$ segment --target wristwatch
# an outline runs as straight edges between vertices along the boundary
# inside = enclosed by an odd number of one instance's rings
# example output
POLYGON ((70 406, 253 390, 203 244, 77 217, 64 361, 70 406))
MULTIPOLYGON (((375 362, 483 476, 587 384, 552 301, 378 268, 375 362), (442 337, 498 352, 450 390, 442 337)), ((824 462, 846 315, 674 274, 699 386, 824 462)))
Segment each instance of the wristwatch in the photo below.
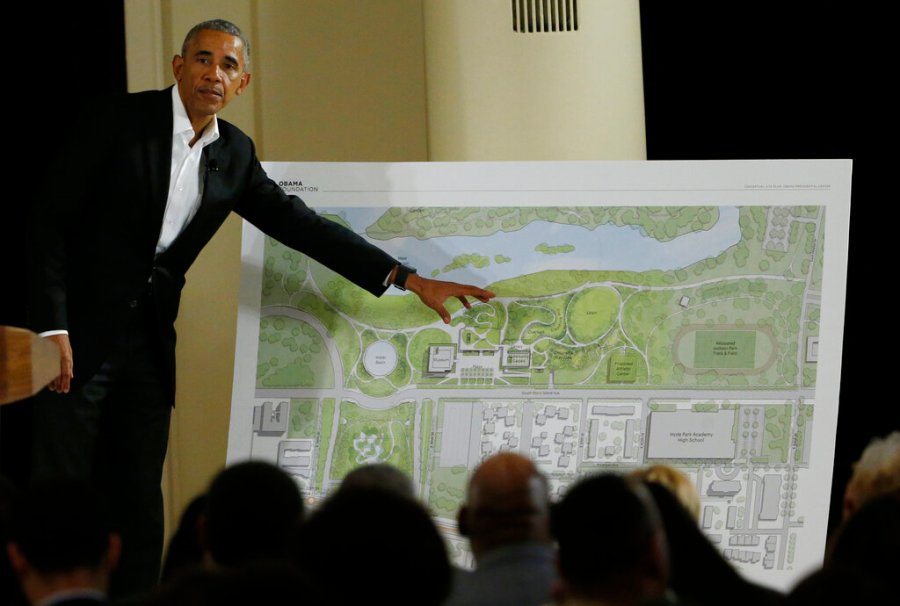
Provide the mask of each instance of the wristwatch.
POLYGON ((416 269, 399 263, 392 285, 403 291, 406 291, 406 283, 409 275, 417 273, 416 269))

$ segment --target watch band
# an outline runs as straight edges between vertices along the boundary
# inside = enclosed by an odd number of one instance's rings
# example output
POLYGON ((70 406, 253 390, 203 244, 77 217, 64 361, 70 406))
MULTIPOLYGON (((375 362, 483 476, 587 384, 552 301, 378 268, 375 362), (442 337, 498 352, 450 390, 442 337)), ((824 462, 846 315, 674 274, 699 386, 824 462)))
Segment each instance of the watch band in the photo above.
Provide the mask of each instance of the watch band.
POLYGON ((406 283, 409 275, 417 273, 416 269, 402 264, 398 264, 393 284, 394 286, 401 290, 406 291, 406 283))

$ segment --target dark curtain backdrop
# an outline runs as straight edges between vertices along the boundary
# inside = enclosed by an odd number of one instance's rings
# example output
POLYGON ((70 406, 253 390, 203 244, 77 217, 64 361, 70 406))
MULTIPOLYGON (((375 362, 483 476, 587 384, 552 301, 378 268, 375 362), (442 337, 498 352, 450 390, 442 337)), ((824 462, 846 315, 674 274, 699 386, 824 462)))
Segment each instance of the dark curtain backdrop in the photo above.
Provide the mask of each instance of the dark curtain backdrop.
POLYGON ((850 158, 854 159, 847 305, 835 462, 829 528, 840 519, 842 494, 853 464, 872 436, 881 436, 898 427, 891 376, 895 374, 891 344, 894 310, 887 292, 895 258, 888 245, 893 237, 893 215, 888 209, 896 195, 888 186, 888 162, 883 149, 894 140, 896 97, 887 90, 896 78, 896 68, 888 63, 887 18, 873 7, 849 3, 700 2, 645 0, 640 2, 648 158, 652 160, 732 159, 850 158))
MULTIPOLYGON (((126 77, 123 0, 97 0, 49 5, 41 2, 20 3, 6 26, 16 29, 16 43, 7 53, 6 100, 8 104, 5 117, 6 142, 13 152, 13 164, 6 169, 7 188, 3 205, 2 232, 0 239, 0 261, 2 269, 2 283, 0 301, 0 325, 24 326, 27 320, 24 294, 27 277, 24 266, 26 246, 25 226, 32 192, 39 192, 43 175, 42 159, 53 147, 69 111, 82 97, 127 90, 126 77)), ((17 483, 24 481, 29 464, 30 400, 0 407, 0 472, 17 483)))

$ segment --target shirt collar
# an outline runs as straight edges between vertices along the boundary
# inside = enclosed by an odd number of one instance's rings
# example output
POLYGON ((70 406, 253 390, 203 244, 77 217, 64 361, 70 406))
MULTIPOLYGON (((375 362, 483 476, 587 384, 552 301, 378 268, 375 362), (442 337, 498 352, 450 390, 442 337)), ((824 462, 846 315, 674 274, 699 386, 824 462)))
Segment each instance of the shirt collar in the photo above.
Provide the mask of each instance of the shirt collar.
MULTIPOLYGON (((173 119, 173 137, 182 136, 188 141, 194 136, 194 131, 187 113, 179 94, 177 86, 172 86, 172 93, 173 119)), ((218 127, 217 116, 213 115, 212 120, 203 132, 198 142, 203 147, 215 141, 219 138, 219 131, 218 127)))

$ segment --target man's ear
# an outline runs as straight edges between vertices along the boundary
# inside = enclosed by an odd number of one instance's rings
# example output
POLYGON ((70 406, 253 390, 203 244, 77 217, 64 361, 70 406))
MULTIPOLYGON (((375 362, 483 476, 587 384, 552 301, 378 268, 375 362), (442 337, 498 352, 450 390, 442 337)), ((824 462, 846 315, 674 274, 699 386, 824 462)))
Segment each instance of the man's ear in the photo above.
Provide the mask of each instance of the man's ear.
POLYGON ((28 562, 24 555, 19 548, 17 544, 13 542, 6 543, 6 549, 9 561, 13 570, 19 578, 23 578, 29 569, 30 567, 28 562))
POLYGON ((650 542, 645 553, 641 559, 640 565, 643 569, 640 588, 645 599, 654 599, 663 595, 668 584, 669 578, 669 565, 668 552, 664 534, 662 530, 657 530, 650 542))
POLYGON ((251 74, 249 73, 244 73, 241 77, 242 82, 235 92, 236 95, 241 95, 244 90, 246 89, 250 82, 251 74))
POLYGON ((196 520, 196 531, 197 539, 202 552, 209 552, 208 537, 208 521, 205 513, 201 513, 196 520))
POLYGON ((467 506, 461 506, 457 514, 458 531, 461 536, 470 537, 470 530, 468 520, 468 516, 469 512, 467 506))
POLYGON ((556 578, 551 584, 550 590, 553 603, 559 604, 564 602, 572 596, 567 582, 561 578, 556 578))
POLYGON ((855 511, 856 507, 855 501, 849 493, 850 492, 846 492, 843 499, 842 506, 843 504, 842 510, 843 520, 845 521, 850 518, 855 511))
POLYGON ((179 55, 174 55, 172 60, 172 64, 173 74, 176 80, 180 82, 181 74, 184 64, 184 58, 179 55))
POLYGON ((111 571, 116 569, 121 556, 122 546, 121 538, 119 534, 114 532, 109 535, 106 557, 109 570, 111 571))

